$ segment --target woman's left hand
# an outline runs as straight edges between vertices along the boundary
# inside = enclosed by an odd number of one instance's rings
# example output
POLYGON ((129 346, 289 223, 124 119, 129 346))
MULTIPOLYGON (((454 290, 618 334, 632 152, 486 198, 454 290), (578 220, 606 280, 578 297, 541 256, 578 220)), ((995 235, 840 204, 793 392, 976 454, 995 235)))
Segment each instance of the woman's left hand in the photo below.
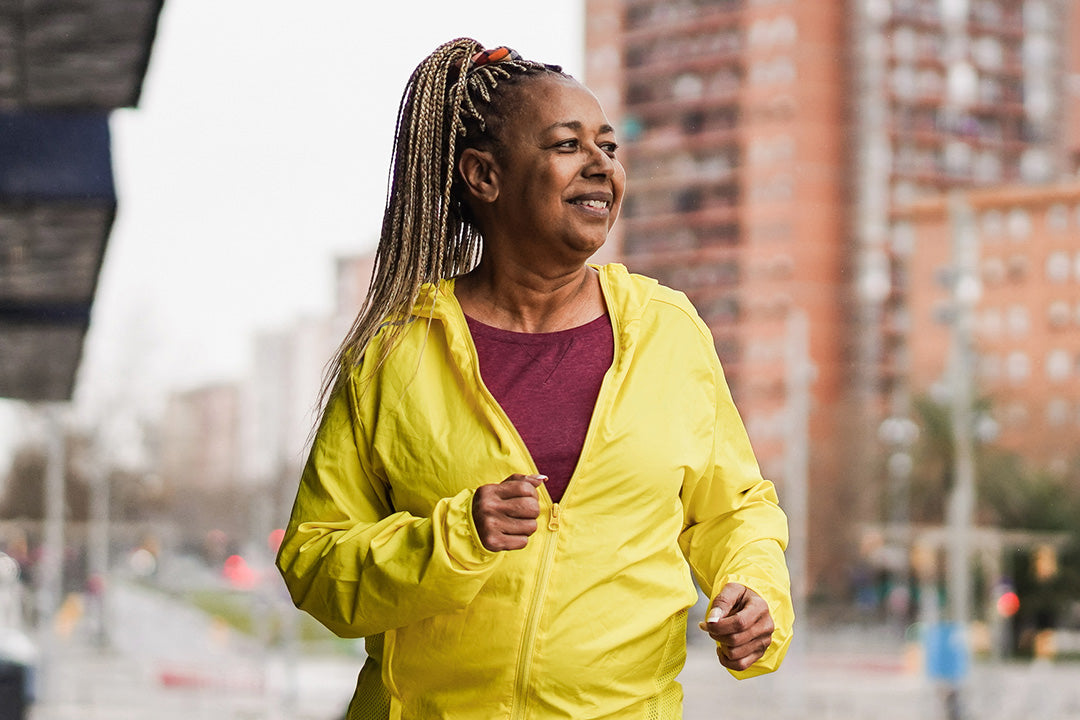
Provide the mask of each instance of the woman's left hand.
POLYGON ((728 669, 738 671, 747 669, 763 656, 770 645, 774 624, 767 602, 758 594, 741 584, 729 583, 723 587, 710 606, 705 622, 698 626, 719 643, 717 652, 720 663, 728 669))

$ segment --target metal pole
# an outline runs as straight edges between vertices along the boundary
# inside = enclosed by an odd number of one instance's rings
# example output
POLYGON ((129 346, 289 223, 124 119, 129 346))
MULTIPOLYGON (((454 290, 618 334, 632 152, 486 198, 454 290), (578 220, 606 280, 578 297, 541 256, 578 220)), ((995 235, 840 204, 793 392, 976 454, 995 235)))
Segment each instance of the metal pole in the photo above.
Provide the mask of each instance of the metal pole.
POLYGON ((39 681, 41 694, 47 696, 50 689, 50 666, 53 653, 52 621, 60 603, 63 575, 66 450, 66 434, 61 409, 57 406, 45 407, 46 429, 46 448, 44 530, 37 573, 36 616, 41 662, 39 681))
MULTIPOLYGON (((856 0, 852 3, 854 20, 858 29, 857 64, 858 108, 855 138, 858 156, 855 215, 857 277, 855 287, 857 314, 857 355, 854 398, 859 405, 859 427, 854 428, 856 432, 876 425, 880 418, 876 409, 879 395, 883 341, 882 328, 884 305, 890 291, 890 275, 887 245, 889 232, 890 180, 892 150, 888 133, 888 103, 886 92, 889 70, 885 23, 889 15, 888 4, 872 0, 856 0)), ((876 479, 868 469, 873 467, 876 451, 873 432, 856 435, 852 470, 856 480, 868 484, 876 479)), ((854 510, 863 519, 873 517, 873 493, 859 493, 861 505, 854 510)))
POLYGON ((785 437, 784 504, 789 520, 789 542, 787 552, 795 617, 804 629, 795 632, 787 662, 793 671, 790 701, 795 709, 805 706, 806 630, 809 626, 806 616, 808 588, 808 498, 810 390, 814 369, 809 358, 808 335, 808 323, 805 313, 796 309, 788 317, 786 344, 786 410, 787 432, 785 437))
MULTIPOLYGON (((954 276, 952 285, 953 313, 950 337, 949 368, 952 434, 954 446, 954 479, 948 509, 947 582, 949 601, 949 615, 962 640, 965 656, 968 650, 967 628, 971 615, 970 567, 971 563, 971 538, 974 520, 975 492, 975 477, 973 403, 973 382, 974 356, 972 339, 973 309, 978 297, 977 262, 977 237, 973 210, 960 192, 953 192, 949 201, 954 276)), ((952 688, 955 717, 963 717, 965 707, 958 679, 952 688)))
POLYGON ((99 647, 105 647, 108 643, 107 611, 109 552, 109 515, 110 493, 108 474, 96 452, 96 446, 90 449, 91 499, 91 520, 89 528, 88 550, 89 593, 95 615, 95 639, 99 647))
POLYGON ((808 355, 808 325, 806 315, 797 309, 788 318, 786 357, 787 417, 788 429, 785 446, 784 502, 789 519, 789 545, 787 554, 796 614, 800 616, 804 612, 807 593, 807 543, 808 535, 807 520, 808 490, 810 385, 813 371, 808 355))

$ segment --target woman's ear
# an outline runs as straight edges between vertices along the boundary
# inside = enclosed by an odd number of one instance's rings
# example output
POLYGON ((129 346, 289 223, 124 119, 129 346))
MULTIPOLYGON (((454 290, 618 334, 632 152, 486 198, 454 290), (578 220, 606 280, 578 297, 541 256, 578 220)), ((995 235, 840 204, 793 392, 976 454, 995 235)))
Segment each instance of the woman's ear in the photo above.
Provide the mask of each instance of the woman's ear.
POLYGON ((477 201, 489 203, 493 202, 497 199, 499 192, 498 172, 493 153, 475 148, 467 148, 462 151, 458 164, 458 171, 468 195, 477 201))

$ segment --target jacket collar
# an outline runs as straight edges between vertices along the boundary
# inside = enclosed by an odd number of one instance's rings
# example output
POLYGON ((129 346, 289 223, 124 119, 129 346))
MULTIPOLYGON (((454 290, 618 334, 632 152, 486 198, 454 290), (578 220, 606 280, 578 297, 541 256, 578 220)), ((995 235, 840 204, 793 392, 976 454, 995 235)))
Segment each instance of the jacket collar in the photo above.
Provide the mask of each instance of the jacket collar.
MULTIPOLYGON (((637 324, 658 286, 657 281, 640 275, 630 274, 622 264, 612 263, 593 267, 599 271, 604 298, 614 325, 623 331, 637 324)), ((455 282, 452 278, 422 285, 412 311, 412 315, 452 324, 463 320, 463 314, 454 295, 455 282)))

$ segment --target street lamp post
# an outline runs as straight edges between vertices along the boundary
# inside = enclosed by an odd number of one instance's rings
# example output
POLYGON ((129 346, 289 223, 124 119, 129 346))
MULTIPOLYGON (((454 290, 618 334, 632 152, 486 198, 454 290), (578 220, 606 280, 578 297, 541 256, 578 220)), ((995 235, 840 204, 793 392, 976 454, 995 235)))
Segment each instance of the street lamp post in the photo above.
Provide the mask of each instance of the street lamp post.
MULTIPOLYGON (((949 602, 949 616, 964 645, 956 650, 966 655, 968 650, 967 625, 971 617, 970 559, 975 503, 974 413, 973 409, 974 383, 973 317, 980 290, 977 274, 977 260, 978 248, 974 212, 961 193, 957 192, 950 197, 949 204, 953 260, 951 283, 952 303, 949 362, 948 368, 951 408, 951 425, 954 448, 954 476, 948 507, 947 587, 949 602)), ((951 687, 950 717, 964 717, 959 672, 951 687)))

